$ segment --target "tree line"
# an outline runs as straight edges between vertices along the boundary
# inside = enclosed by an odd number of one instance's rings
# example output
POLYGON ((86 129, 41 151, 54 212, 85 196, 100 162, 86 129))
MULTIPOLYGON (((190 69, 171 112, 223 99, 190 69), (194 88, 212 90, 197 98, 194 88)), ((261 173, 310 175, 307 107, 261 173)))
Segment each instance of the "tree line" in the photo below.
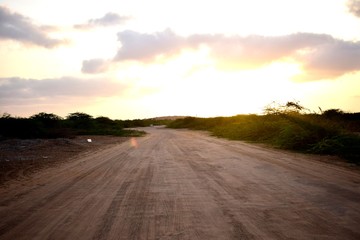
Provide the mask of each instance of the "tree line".
POLYGON ((137 135, 141 134, 140 131, 129 130, 125 128, 142 127, 167 123, 166 120, 140 119, 130 120, 113 120, 107 117, 101 116, 97 118, 85 113, 79 112, 70 113, 64 118, 52 113, 40 112, 27 118, 10 116, 12 115, 5 113, 0 118, 0 139, 15 138, 71 138, 80 135, 109 135, 120 136, 137 135))

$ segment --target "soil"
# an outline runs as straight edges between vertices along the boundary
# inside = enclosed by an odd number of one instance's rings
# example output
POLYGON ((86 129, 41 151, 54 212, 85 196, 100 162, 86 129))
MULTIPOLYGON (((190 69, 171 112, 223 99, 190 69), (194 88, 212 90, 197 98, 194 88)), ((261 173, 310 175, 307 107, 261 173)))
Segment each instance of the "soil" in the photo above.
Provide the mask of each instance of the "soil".
POLYGON ((12 181, 6 186, 0 187, 0 239, 180 239, 333 239, 360 240, 360 172, 320 161, 323 157, 286 152, 241 142, 214 138, 204 133, 185 130, 173 130, 153 127, 144 129, 149 133, 144 137, 136 138, 104 148, 100 148, 77 156, 58 166, 47 168, 32 175, 25 180, 12 181))
POLYGON ((0 141, 0 185, 3 185, 12 180, 19 180, 28 178, 32 174, 50 167, 54 167, 72 159, 80 154, 82 154, 123 142, 129 138, 110 136, 94 136, 84 135, 71 139, 66 138, 50 139, 11 139, 0 141), (87 141, 91 138, 91 142, 87 141))

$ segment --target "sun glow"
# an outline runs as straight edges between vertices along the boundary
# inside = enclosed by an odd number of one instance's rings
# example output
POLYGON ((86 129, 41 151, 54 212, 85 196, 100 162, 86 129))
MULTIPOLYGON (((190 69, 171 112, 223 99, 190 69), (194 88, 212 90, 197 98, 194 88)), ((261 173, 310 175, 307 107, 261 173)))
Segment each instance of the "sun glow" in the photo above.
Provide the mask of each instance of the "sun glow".
POLYGON ((295 84, 288 79, 300 72, 297 65, 286 63, 275 63, 268 66, 254 70, 246 70, 234 72, 220 72, 214 67, 209 67, 195 73, 187 79, 188 83, 186 86, 178 91, 186 93, 186 98, 189 99, 188 105, 196 111, 197 115, 204 116, 225 115, 227 116, 242 113, 260 113, 265 105, 272 101, 281 101, 285 99, 290 99, 294 98, 298 95, 295 84))
MULTIPOLYGON (((130 82, 139 91, 146 89, 153 89, 140 97, 145 109, 158 108, 160 113, 167 113, 182 114, 207 117, 208 116, 223 115, 228 116, 243 113, 260 113, 265 105, 273 101, 277 100, 281 101, 295 98, 299 94, 294 83, 289 80, 294 76, 300 73, 300 68, 296 63, 284 62, 276 62, 258 69, 235 71, 219 71, 214 60, 210 58, 207 49, 203 48, 198 51, 185 51, 178 57, 164 63, 161 63, 141 66, 128 63, 127 67, 127 71, 120 71, 116 74, 119 81, 130 82), (172 110, 176 108, 176 112, 172 110)), ((133 91, 129 95, 135 96, 137 93, 133 91)))

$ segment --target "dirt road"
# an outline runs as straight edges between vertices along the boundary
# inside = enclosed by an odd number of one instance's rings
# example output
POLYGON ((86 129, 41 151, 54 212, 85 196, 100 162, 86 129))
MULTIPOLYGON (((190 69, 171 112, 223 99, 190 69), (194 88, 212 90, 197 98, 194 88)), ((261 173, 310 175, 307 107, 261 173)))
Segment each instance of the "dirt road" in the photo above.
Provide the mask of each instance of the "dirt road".
POLYGON ((146 128, 150 134, 144 137, 101 150, 57 167, 42 172, 25 182, 15 183, 9 187, 0 189, 0 239, 305 239, 360 239, 360 174, 313 160, 311 156, 278 151, 242 143, 213 138, 203 133, 181 130, 172 130, 157 128, 146 128))

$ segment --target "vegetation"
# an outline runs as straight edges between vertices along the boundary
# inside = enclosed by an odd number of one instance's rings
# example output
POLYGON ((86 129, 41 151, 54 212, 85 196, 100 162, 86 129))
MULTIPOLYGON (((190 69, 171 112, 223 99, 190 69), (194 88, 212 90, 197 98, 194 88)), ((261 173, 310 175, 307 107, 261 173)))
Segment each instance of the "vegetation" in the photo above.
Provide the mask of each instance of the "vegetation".
POLYGON ((80 112, 70 113, 65 119, 54 114, 41 112, 28 118, 13 117, 8 114, 3 114, 0 118, 0 139, 13 138, 70 138, 79 135, 104 135, 127 136, 142 136, 144 132, 134 130, 130 128, 157 125, 166 125, 171 128, 185 128, 210 131, 215 136, 236 140, 241 140, 268 144, 280 148, 310 153, 338 155, 360 165, 360 113, 346 113, 338 109, 332 109, 313 113, 296 102, 289 102, 284 105, 274 104, 265 107, 263 115, 239 115, 231 117, 202 118, 188 117, 174 120, 158 119, 114 120, 107 117, 96 117, 80 112))
POLYGON ((160 125, 166 125, 173 121, 166 119, 158 119, 154 118, 156 119, 141 119, 127 120, 121 121, 124 127, 126 128, 143 127, 153 126, 160 125))
POLYGON ((145 133, 142 131, 127 129, 128 128, 141 127, 153 125, 163 125, 170 122, 166 120, 146 119, 142 120, 138 119, 134 120, 113 120, 107 117, 94 117, 88 114, 79 112, 71 113, 64 119, 54 114, 41 112, 28 118, 13 117, 9 114, 3 114, 0 118, 0 139, 13 138, 71 138, 77 135, 103 135, 126 136, 140 136, 145 133))
POLYGON ((266 107, 264 111, 264 115, 240 115, 231 117, 199 118, 190 117, 176 120, 167 125, 171 128, 185 128, 210 131, 215 136, 236 140, 242 140, 252 142, 265 143, 280 148, 310 153, 335 155, 340 156, 350 161, 360 164, 360 113, 345 113, 338 109, 332 109, 318 113, 312 113, 307 109, 303 107, 296 102, 289 102, 284 105, 271 105, 266 107))

